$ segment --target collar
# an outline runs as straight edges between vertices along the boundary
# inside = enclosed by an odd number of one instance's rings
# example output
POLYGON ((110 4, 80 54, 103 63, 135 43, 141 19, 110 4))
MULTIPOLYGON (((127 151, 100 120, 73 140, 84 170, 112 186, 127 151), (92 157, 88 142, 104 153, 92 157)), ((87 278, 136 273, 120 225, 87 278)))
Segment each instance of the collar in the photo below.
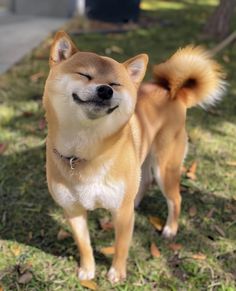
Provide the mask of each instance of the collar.
POLYGON ((55 153, 57 157, 69 164, 69 165, 71 169, 71 170, 75 169, 76 164, 82 162, 86 160, 84 159, 80 159, 82 158, 74 156, 70 156, 68 157, 64 156, 58 152, 56 148, 53 148, 53 152, 55 153))

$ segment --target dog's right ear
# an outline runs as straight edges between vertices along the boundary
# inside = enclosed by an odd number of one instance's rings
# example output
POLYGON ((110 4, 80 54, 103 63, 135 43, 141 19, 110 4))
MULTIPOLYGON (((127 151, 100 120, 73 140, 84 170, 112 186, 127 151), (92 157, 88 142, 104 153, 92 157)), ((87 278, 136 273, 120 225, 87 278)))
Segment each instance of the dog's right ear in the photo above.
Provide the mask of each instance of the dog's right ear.
POLYGON ((77 52, 78 50, 77 48, 68 35, 63 31, 58 31, 55 36, 53 40, 53 42, 51 46, 49 63, 51 67, 67 59, 77 52))

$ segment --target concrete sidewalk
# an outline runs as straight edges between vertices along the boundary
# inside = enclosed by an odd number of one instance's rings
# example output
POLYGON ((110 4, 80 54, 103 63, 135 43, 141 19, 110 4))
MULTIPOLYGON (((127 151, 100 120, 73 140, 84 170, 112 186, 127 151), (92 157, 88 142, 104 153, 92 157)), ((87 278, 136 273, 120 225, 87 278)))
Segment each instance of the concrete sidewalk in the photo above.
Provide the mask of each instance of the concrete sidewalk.
POLYGON ((13 65, 29 52, 43 41, 50 33, 55 31, 61 27, 69 19, 65 18, 55 18, 41 17, 29 16, 15 15, 0 11, 0 74, 5 72, 13 65))

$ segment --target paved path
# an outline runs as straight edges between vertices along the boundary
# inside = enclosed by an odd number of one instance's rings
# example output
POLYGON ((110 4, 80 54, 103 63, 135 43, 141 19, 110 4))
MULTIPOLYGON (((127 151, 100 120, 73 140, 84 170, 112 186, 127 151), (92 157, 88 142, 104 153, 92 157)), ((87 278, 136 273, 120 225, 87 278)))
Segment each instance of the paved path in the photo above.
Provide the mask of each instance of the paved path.
POLYGON ((0 11, 0 74, 5 72, 13 65, 17 62, 25 55, 29 52, 44 40, 50 33, 55 31, 61 27, 68 19, 57 18, 39 17, 31 16, 13 15, 6 12, 0 11))

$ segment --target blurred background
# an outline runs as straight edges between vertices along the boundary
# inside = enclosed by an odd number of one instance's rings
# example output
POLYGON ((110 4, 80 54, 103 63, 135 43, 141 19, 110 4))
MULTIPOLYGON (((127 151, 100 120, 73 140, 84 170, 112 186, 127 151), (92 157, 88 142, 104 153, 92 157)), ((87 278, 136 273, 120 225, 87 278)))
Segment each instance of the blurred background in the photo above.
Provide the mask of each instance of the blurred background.
POLYGON ((162 239, 159 232, 149 222, 149 217, 154 216, 163 222, 167 215, 166 203, 156 185, 147 194, 136 213, 136 221, 133 241, 128 262, 128 281, 117 286, 111 286, 106 279, 106 273, 112 258, 101 252, 101 248, 111 245, 113 241, 113 231, 105 224, 110 222, 110 215, 102 210, 97 210, 89 214, 89 223, 97 266, 96 289, 101 290, 137 291, 156 290, 188 290, 235 291, 236 273, 236 138, 236 80, 235 76, 236 60, 236 21, 235 12, 236 0, 44 0, 0 0, 0 291, 13 290, 85 290, 77 280, 76 269, 79 256, 62 212, 51 199, 47 189, 45 167, 45 140, 47 129, 42 106, 42 97, 45 83, 49 70, 48 61, 50 46, 55 32, 60 28, 68 32, 80 50, 93 52, 111 57, 121 62, 140 53, 148 53, 150 60, 145 80, 152 79, 152 65, 163 62, 179 48, 189 44, 202 45, 209 49, 225 71, 228 88, 224 98, 217 106, 204 111, 200 108, 194 108, 188 111, 187 122, 187 129, 189 136, 189 152, 184 164, 181 182, 181 190, 183 198, 183 207, 178 236, 171 242, 167 242, 162 239), (153 244, 159 249, 153 256, 153 244))

